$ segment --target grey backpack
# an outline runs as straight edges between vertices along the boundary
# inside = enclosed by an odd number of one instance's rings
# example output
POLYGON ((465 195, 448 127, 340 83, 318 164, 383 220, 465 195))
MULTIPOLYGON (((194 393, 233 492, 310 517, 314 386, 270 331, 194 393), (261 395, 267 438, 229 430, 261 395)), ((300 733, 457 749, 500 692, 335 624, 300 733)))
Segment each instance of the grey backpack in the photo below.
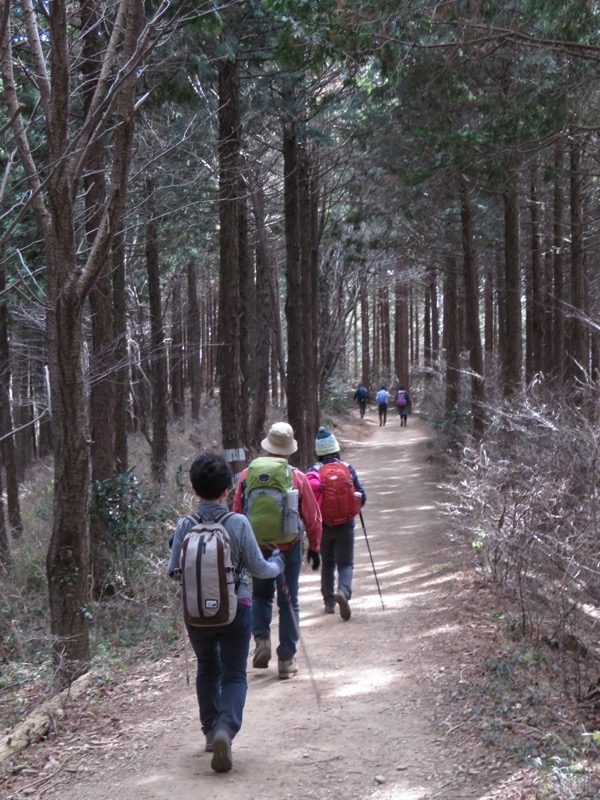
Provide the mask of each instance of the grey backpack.
POLYGON ((241 564, 236 568, 232 562, 231 539, 223 524, 226 519, 233 515, 232 512, 224 512, 212 521, 206 521, 199 515, 191 515, 187 517, 195 523, 184 538, 181 549, 180 558, 183 611, 184 619, 190 626, 205 627, 231 624, 234 620, 237 610, 237 593, 241 576, 241 564))

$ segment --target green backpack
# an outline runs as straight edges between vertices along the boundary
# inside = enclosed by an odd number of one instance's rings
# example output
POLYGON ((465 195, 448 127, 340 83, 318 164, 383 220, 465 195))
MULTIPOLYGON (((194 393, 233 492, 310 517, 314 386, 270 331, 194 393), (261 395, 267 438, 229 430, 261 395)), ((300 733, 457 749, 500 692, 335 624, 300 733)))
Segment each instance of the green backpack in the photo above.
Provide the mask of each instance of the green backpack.
POLYGON ((300 531, 297 507, 297 491, 293 489, 292 469, 285 458, 265 456, 254 459, 249 465, 245 479, 244 496, 244 513, 248 518, 259 546, 266 548, 270 545, 278 545, 294 541, 298 536, 300 531))

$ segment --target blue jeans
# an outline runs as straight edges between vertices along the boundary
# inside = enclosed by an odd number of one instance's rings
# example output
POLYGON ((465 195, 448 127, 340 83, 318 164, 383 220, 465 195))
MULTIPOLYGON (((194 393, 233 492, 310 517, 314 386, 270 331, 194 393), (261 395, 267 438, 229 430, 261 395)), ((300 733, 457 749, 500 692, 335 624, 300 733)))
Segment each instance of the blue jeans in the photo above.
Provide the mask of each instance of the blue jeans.
MULTIPOLYGON (((277 649, 278 658, 282 660, 290 660, 295 656, 298 642, 298 634, 295 626, 299 624, 299 603, 298 599, 299 579, 302 563, 302 539, 299 539, 290 549, 281 552, 285 562, 284 574, 275 579, 267 579, 253 578, 252 627, 252 635, 262 637, 270 637, 270 630, 275 592, 277 586, 277 603, 279 610, 279 645, 277 649), (296 623, 291 615, 290 602, 284 591, 283 580, 284 578, 295 615, 296 623)), ((265 558, 269 557, 270 553, 264 552, 265 558)))
POLYGON ((231 625, 199 628, 186 625, 190 641, 197 659, 196 689, 202 730, 205 735, 212 731, 225 729, 233 739, 241 727, 247 691, 247 663, 251 633, 251 606, 238 603, 236 616, 231 625))
POLYGON ((354 521, 333 528, 323 524, 320 550, 321 558, 321 591, 325 604, 330 605, 334 603, 334 595, 336 591, 335 581, 337 569, 337 589, 350 599, 352 595, 352 584, 354 557, 354 544, 355 534, 354 521))

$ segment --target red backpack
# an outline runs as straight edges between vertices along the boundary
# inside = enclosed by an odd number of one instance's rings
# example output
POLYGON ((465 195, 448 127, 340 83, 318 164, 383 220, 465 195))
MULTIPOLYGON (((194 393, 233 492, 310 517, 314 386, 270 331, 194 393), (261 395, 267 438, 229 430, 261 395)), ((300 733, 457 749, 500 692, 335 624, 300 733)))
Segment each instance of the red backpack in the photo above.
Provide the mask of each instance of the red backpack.
POLYGON ((348 467, 340 461, 334 461, 323 464, 318 472, 321 479, 322 489, 322 498, 321 511, 323 522, 330 527, 341 525, 346 523, 353 519, 357 513, 358 498, 355 497, 355 487, 348 467))

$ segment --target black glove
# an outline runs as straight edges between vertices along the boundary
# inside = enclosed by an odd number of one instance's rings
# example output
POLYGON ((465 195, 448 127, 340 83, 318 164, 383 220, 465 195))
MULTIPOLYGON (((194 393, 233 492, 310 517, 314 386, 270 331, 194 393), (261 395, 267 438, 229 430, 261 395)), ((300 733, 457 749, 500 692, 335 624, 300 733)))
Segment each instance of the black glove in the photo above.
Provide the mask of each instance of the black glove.
POLYGON ((309 564, 311 564, 313 570, 315 571, 319 569, 320 565, 320 556, 318 552, 309 549, 307 555, 307 560, 309 564))

